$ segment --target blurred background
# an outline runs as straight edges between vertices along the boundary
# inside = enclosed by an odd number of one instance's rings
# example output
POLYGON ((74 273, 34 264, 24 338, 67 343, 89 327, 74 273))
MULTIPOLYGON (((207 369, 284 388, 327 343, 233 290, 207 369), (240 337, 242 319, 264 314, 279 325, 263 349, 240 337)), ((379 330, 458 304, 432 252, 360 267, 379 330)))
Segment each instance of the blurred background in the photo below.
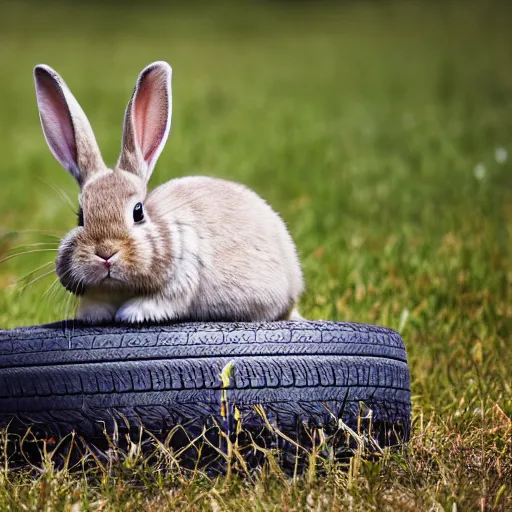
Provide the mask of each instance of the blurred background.
POLYGON ((400 330, 411 344, 412 360, 419 359, 425 379, 439 351, 471 358, 476 342, 501 350, 510 333, 512 312, 510 255, 512 116, 512 10, 506 2, 401 1, 122 2, 2 2, 0 9, 0 194, 2 209, 0 224, 0 327, 48 322, 72 315, 73 302, 50 274, 57 239, 76 223, 77 185, 54 160, 45 143, 37 113, 32 74, 34 64, 48 63, 62 75, 89 117, 107 164, 113 165, 118 156, 124 110, 140 69, 154 60, 167 60, 173 67, 173 117, 171 135, 154 173, 153 186, 175 177, 200 173, 239 181, 253 188, 283 215, 299 248, 308 287, 300 306, 306 317, 379 323, 400 330))
POLYGON ((512 302, 511 229, 512 213, 512 3, 503 1, 329 1, 27 2, 2 0, 0 8, 0 328, 41 323, 73 316, 74 299, 62 290, 51 271, 59 238, 75 225, 78 187, 48 151, 39 123, 32 74, 33 65, 43 62, 55 68, 65 79, 91 121, 106 163, 113 166, 119 154, 123 114, 138 74, 151 61, 166 60, 173 66, 173 117, 170 138, 153 175, 152 186, 176 177, 200 173, 239 181, 256 190, 284 217, 296 242, 308 285, 300 306, 305 317, 381 324, 399 330, 406 342, 411 366, 418 475, 426 478, 422 460, 442 461, 442 485, 434 481, 432 493, 450 498, 464 492, 472 507, 481 496, 503 496, 511 491, 503 468, 510 467, 510 419, 512 408, 512 302))

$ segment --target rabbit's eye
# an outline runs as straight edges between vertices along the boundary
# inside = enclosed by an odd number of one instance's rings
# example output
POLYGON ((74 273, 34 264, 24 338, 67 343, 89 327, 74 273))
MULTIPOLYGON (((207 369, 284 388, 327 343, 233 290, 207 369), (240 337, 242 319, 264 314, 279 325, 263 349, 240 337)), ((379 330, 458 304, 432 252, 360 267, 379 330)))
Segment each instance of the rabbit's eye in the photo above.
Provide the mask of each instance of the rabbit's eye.
POLYGON ((84 225, 84 217, 82 208, 80 207, 77 213, 77 216, 78 226, 83 227, 84 225))
POLYGON ((133 218, 135 223, 138 223, 143 221, 144 219, 144 215, 143 206, 140 202, 135 205, 133 212, 133 218))

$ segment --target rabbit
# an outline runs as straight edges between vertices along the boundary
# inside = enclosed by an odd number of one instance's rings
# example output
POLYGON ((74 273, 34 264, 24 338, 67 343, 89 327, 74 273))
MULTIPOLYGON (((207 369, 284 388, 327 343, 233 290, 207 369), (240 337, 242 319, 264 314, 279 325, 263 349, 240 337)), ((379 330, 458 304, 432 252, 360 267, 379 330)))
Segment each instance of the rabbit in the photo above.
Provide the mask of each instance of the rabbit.
POLYGON ((80 188, 78 226, 71 230, 60 243, 56 260, 56 273, 62 285, 80 298, 75 319, 92 324, 118 322, 132 324, 189 321, 235 321, 259 322, 301 318, 295 306, 304 288, 303 276, 296 248, 283 220, 261 197, 245 186, 227 180, 196 176, 173 179, 148 193, 147 184, 170 131, 172 106, 171 83, 172 71, 169 63, 158 61, 147 66, 140 74, 125 113, 120 157, 112 170, 106 167, 87 117, 61 77, 46 64, 34 67, 35 88, 41 124, 48 145, 55 158, 76 180, 80 188))

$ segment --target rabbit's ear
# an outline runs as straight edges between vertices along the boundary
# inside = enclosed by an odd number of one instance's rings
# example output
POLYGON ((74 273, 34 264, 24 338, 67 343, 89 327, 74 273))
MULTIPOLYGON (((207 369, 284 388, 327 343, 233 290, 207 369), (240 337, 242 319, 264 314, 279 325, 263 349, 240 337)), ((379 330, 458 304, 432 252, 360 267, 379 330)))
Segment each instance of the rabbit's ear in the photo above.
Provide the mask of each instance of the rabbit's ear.
POLYGON ((61 77, 51 68, 45 65, 37 65, 34 70, 35 85, 40 118, 46 140, 51 151, 59 163, 72 174, 81 187, 93 173, 106 169, 91 127, 87 118, 77 101, 61 77))
POLYGON ((171 85, 172 69, 168 63, 160 61, 152 63, 140 73, 131 99, 127 107, 124 120, 123 135, 121 154, 117 164, 116 168, 134 173, 146 182, 149 181, 152 171, 168 137, 171 123, 172 102, 171 85))

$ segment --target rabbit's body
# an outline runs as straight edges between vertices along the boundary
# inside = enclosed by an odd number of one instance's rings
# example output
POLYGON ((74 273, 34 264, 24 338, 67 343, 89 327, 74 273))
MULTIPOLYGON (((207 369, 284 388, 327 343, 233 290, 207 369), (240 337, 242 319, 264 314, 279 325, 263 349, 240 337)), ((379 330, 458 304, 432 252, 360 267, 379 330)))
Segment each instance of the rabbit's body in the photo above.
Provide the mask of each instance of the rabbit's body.
POLYGON ((66 288, 81 297, 77 318, 93 323, 114 320, 135 323, 147 321, 183 320, 196 321, 272 321, 290 317, 303 289, 302 273, 295 247, 283 221, 261 197, 242 185, 224 180, 205 177, 188 177, 171 180, 147 194, 146 185, 170 128, 170 67, 164 63, 156 63, 142 71, 126 114, 121 157, 114 171, 105 167, 86 118, 60 77, 48 67, 36 67, 36 84, 41 117, 46 138, 55 156, 75 176, 81 187, 80 202, 82 211, 80 225, 69 233, 61 243, 56 264, 58 277, 66 288))
POLYGON ((169 227, 170 259, 168 286, 163 294, 170 299, 169 306, 172 317, 206 320, 249 320, 258 321, 283 319, 288 316, 299 297, 303 287, 300 266, 293 242, 281 218, 256 193, 237 183, 204 177, 188 177, 171 181, 159 187, 149 194, 146 202, 149 210, 154 203, 155 211, 164 211, 163 217, 165 225, 169 227))

